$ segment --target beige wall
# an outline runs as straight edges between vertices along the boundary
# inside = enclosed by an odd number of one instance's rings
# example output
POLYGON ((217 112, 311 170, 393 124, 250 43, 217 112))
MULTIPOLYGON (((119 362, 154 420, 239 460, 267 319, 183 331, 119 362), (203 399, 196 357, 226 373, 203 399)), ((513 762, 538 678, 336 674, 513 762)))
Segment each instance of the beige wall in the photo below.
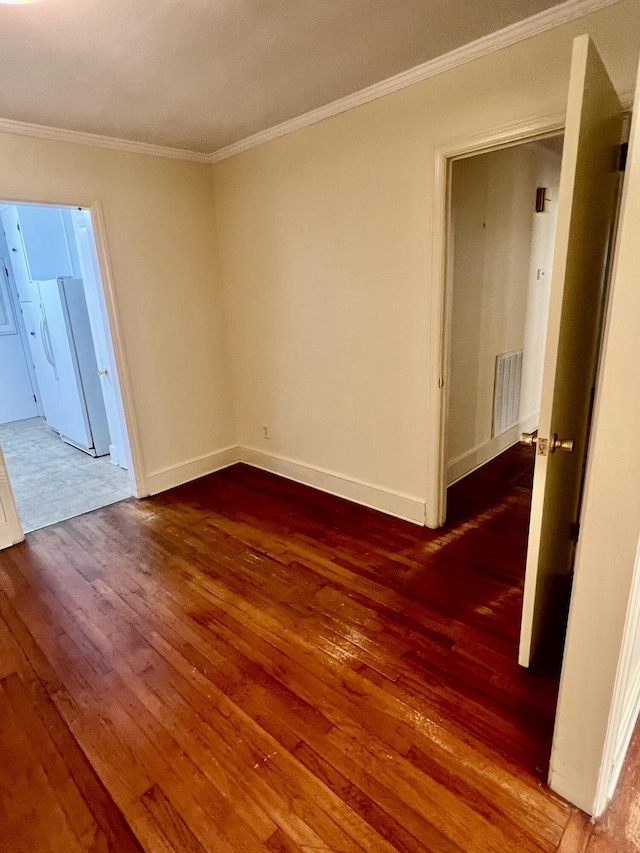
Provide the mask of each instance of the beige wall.
POLYGON ((344 480, 374 485, 379 492, 399 493, 418 507, 426 495, 427 389, 434 166, 434 149, 442 143, 490 131, 534 116, 561 113, 565 107, 572 37, 587 30, 593 34, 620 92, 631 92, 640 38, 640 3, 625 0, 617 5, 219 163, 214 168, 219 243, 230 337, 239 443, 257 450, 262 462, 275 455, 302 464, 291 470, 332 472, 344 480), (272 439, 262 438, 262 425, 268 424, 272 439))
POLYGON ((514 443, 522 430, 536 428, 539 409, 561 159, 559 154, 538 141, 456 161, 452 165, 450 245, 452 249, 450 365, 447 431, 448 482, 452 482, 514 443), (520 422, 505 432, 492 437, 495 361, 498 354, 524 350, 520 403, 520 422), (546 187, 549 200, 543 213, 535 213, 536 187, 546 187))
POLYGON ((207 457, 234 442, 226 331, 222 311, 214 235, 214 215, 209 166, 193 163, 0 133, 0 198, 88 205, 99 199, 102 204, 109 252, 142 447, 144 473, 152 489, 186 478, 179 467, 203 456, 193 476, 207 468, 207 457), (171 468, 154 479, 154 474, 171 468))

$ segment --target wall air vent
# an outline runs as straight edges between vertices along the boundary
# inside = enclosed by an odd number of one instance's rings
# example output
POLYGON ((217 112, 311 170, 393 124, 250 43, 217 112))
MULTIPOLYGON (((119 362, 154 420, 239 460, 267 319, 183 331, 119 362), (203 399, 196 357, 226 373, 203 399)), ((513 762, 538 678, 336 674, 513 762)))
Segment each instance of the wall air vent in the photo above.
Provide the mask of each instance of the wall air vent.
POLYGON ((518 423, 520 411, 520 398, 522 375, 523 350, 496 356, 494 387, 492 436, 497 436, 518 423))

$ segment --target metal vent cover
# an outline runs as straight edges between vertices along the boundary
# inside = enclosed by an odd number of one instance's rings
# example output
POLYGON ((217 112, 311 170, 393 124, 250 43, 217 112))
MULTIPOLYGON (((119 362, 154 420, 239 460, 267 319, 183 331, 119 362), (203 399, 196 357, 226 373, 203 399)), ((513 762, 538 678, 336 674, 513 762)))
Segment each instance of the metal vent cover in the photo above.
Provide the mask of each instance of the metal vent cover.
POLYGON ((522 374, 523 350, 512 352, 496 356, 494 386, 492 437, 500 434, 518 423, 520 412, 520 398, 522 374))

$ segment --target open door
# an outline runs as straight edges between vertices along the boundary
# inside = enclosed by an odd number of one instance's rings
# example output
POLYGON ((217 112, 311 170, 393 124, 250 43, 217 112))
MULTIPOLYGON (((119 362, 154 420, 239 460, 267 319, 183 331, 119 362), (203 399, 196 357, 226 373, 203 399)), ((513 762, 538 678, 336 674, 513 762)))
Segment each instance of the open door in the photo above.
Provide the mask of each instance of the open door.
POLYGON ((23 540, 24 536, 11 487, 3 454, 0 447, 0 550, 23 540))
POLYGON ((558 215, 538 432, 522 440, 536 446, 536 453, 519 654, 519 664, 528 667, 555 607, 562 577, 570 574, 573 561, 592 402, 598 359, 611 240, 615 217, 619 182, 618 155, 622 132, 622 108, 597 51, 587 34, 574 39, 558 205, 558 215))

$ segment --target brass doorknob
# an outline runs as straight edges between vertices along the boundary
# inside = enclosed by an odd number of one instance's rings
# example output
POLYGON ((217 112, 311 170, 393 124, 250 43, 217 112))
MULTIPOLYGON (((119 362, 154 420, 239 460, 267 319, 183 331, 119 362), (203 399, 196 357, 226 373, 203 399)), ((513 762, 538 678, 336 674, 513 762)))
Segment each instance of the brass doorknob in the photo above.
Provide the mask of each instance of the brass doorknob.
POLYGON ((551 443, 551 452, 555 452, 557 450, 561 450, 568 453, 573 453, 574 449, 574 439, 568 439, 560 440, 554 433, 551 443))
POLYGON ((530 433, 522 433, 520 439, 520 444, 525 446, 534 447, 536 446, 538 437, 538 429, 530 433))

